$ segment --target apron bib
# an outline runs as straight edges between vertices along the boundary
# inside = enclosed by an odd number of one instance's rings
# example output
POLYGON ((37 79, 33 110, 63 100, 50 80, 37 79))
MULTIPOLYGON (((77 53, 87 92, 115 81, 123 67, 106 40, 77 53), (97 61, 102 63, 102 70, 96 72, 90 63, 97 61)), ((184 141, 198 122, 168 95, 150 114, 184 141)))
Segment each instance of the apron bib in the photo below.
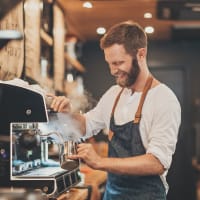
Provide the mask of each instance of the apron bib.
MULTIPOLYGON (((164 186, 161 180, 159 175, 140 176, 128 175, 120 175, 112 173, 108 173, 106 188, 103 200, 166 200, 166 194, 164 186)), ((129 122, 122 125, 116 125, 114 119, 114 113, 116 106, 123 91, 123 89, 121 90, 116 99, 112 110, 110 122, 109 143, 109 149, 108 153, 109 157, 114 157, 119 158, 136 156, 145 154, 146 152, 141 139, 139 128, 139 124, 141 117, 141 113, 143 104, 147 93, 151 86, 153 78, 150 75, 146 82, 134 120, 129 122)))

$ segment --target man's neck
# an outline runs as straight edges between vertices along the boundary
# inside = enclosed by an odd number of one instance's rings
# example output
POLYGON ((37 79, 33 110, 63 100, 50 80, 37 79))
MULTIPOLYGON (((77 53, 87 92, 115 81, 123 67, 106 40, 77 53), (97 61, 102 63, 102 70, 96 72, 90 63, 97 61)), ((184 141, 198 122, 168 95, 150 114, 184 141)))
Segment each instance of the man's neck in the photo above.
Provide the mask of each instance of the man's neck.
POLYGON ((144 88, 146 82, 150 74, 150 72, 148 71, 144 71, 146 72, 141 72, 138 77, 136 81, 130 88, 132 91, 133 92, 142 92, 144 88))

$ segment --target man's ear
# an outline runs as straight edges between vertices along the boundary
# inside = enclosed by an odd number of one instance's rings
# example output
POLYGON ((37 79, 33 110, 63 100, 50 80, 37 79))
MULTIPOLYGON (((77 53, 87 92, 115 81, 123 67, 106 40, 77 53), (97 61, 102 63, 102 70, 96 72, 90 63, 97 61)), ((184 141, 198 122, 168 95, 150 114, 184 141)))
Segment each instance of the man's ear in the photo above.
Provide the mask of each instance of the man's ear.
POLYGON ((138 52, 137 55, 138 59, 142 59, 146 57, 147 51, 147 49, 145 48, 141 48, 137 50, 139 51, 138 52))

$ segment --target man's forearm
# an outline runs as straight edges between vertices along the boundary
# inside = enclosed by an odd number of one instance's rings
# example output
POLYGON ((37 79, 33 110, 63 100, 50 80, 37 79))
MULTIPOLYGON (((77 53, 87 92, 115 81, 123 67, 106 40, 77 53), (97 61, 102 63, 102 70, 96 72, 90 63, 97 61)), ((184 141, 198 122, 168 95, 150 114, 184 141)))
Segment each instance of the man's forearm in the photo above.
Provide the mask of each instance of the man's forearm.
POLYGON ((164 168, 163 166, 157 158, 151 154, 146 154, 144 155, 126 158, 103 158, 98 162, 96 167, 97 169, 107 171, 113 173, 119 174, 136 175, 160 175, 164 172, 164 168))

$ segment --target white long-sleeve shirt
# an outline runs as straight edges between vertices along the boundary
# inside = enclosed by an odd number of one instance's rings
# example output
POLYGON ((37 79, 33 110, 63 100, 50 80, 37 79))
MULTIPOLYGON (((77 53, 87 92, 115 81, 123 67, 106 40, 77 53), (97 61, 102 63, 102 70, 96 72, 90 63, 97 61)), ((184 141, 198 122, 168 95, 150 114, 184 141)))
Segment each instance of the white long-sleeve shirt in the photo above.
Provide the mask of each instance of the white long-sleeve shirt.
MULTIPOLYGON (((168 88, 165 84, 160 84, 148 91, 142 110, 142 117, 139 125, 142 141, 147 153, 151 153, 158 158, 166 170, 164 174, 161 177, 162 180, 167 190, 166 176, 172 160, 172 156, 175 150, 179 128, 181 121, 181 110, 180 105, 177 99, 172 90, 168 88)), ((115 100, 121 89, 118 85, 115 85, 110 88, 102 97, 95 108, 85 114, 86 120, 86 136, 89 137, 96 134, 103 129, 109 129, 110 118, 113 105, 115 100)), ((115 110, 114 116, 116 124, 121 125, 135 119, 134 118, 135 114, 137 110, 142 92, 134 92, 133 95, 131 90, 125 88, 118 102, 117 106, 115 110)))

